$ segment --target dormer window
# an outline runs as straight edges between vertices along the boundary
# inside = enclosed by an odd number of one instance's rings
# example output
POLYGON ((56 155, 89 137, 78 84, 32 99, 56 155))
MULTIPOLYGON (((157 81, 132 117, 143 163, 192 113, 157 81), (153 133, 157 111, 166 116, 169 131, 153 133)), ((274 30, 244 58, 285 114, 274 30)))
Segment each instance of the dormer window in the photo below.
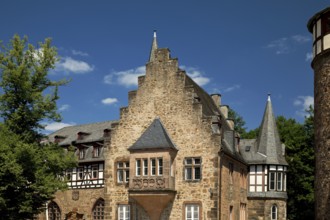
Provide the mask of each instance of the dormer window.
POLYGON ((96 158, 100 156, 101 147, 97 146, 94 146, 93 149, 93 157, 96 158))
POLYGON ((103 133, 103 137, 110 137, 111 130, 109 129, 104 129, 103 133))
POLYGON ((77 135, 77 140, 83 140, 87 135, 88 137, 89 133, 83 132, 78 132, 77 135))
POLYGON ((84 159, 85 157, 86 152, 85 148, 80 148, 79 151, 79 159, 84 159))
POLYGON ((62 141, 67 137, 64 136, 56 135, 54 138, 54 142, 57 143, 61 142, 62 141))

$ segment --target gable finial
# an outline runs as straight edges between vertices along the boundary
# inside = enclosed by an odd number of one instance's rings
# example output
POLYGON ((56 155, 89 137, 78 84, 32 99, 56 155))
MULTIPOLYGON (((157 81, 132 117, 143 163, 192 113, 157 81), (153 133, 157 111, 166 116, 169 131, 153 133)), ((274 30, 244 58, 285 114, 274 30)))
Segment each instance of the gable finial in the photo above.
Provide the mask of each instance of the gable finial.
POLYGON ((269 92, 268 95, 267 101, 270 102, 271 100, 271 94, 269 92))

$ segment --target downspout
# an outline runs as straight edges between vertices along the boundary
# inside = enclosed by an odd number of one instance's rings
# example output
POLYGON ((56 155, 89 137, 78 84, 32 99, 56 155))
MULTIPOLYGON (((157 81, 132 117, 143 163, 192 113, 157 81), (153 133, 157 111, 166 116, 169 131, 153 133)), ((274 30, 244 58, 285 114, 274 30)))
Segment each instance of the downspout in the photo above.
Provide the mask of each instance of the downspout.
POLYGON ((45 212, 46 216, 46 220, 49 220, 48 209, 48 202, 45 203, 46 207, 45 212))

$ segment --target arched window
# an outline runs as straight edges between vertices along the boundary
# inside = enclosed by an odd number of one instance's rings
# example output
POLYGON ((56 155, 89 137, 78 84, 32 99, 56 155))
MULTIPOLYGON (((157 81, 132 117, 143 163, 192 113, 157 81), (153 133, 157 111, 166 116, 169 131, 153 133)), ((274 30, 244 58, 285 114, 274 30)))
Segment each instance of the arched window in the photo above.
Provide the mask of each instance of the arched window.
POLYGON ((272 205, 271 210, 271 220, 277 220, 277 205, 272 205))
POLYGON ((61 212, 59 206, 53 201, 51 201, 48 205, 48 219, 51 220, 61 220, 61 212))
POLYGON ((103 199, 98 199, 95 204, 93 208, 93 220, 105 219, 104 218, 104 205, 105 203, 103 199))

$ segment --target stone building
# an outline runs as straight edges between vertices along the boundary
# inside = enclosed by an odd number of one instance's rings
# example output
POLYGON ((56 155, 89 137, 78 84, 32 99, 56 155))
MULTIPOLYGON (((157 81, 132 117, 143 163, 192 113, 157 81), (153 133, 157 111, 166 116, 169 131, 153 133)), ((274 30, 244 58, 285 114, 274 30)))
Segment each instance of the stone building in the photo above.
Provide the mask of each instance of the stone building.
POLYGON ((312 16, 308 23, 308 29, 313 35, 313 54, 312 67, 314 70, 314 115, 315 139, 315 158, 316 162, 315 173, 315 219, 320 220, 330 219, 330 143, 329 139, 330 129, 330 107, 329 103, 330 97, 330 20, 330 7, 329 7, 312 16))
POLYGON ((46 211, 40 215, 39 219, 75 219, 162 220, 242 219, 286 219, 286 176, 287 164, 284 158, 284 147, 279 140, 270 99, 268 99, 260 133, 258 140, 240 140, 240 136, 234 130, 234 121, 228 118, 228 106, 221 104, 221 96, 217 94, 209 95, 188 76, 185 71, 179 68, 178 59, 171 58, 169 49, 158 48, 155 34, 149 60, 146 66, 146 75, 138 77, 138 90, 129 92, 128 106, 121 108, 119 120, 85 125, 66 127, 50 135, 48 141, 56 141, 63 149, 74 145, 80 166, 66 173, 70 190, 56 193, 55 199, 48 202, 46 211))

